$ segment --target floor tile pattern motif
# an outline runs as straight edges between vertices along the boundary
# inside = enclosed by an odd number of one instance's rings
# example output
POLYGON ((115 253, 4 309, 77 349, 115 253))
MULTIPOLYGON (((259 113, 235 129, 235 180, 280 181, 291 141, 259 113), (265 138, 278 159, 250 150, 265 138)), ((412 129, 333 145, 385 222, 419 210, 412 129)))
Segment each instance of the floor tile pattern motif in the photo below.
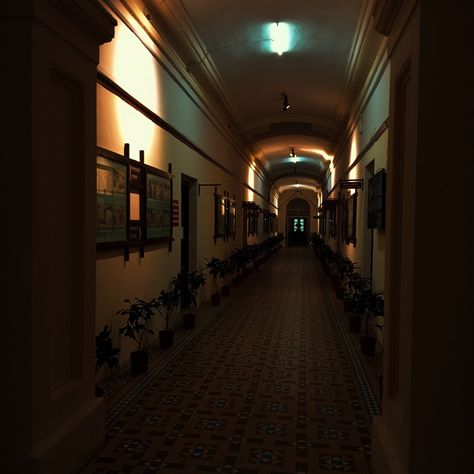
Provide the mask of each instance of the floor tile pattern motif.
POLYGON ((370 441, 367 410, 342 339, 332 317, 328 316, 316 263, 310 249, 296 248, 282 250, 247 280, 238 290, 224 311, 218 311, 203 331, 188 341, 186 347, 155 373, 145 388, 112 416, 106 440, 99 453, 79 472, 86 473, 159 473, 306 474, 337 472, 369 473, 370 441))

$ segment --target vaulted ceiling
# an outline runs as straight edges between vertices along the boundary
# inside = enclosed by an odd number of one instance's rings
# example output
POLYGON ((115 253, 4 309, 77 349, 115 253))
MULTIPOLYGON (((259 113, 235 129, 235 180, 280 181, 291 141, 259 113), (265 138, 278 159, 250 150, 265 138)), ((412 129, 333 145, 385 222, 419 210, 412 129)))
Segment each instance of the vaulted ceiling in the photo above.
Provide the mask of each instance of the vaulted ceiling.
POLYGON ((309 180, 316 186, 322 183, 329 163, 336 149, 359 87, 367 73, 361 53, 365 43, 366 25, 373 7, 373 0, 148 0, 146 5, 167 19, 166 26, 174 35, 174 43, 186 62, 188 71, 199 80, 211 87, 228 115, 227 119, 250 152, 258 161, 270 183, 282 187, 299 178, 309 180), (271 50, 274 42, 269 35, 269 25, 275 22, 288 24, 290 34, 289 50, 280 55, 271 50), (284 93, 291 108, 283 110, 284 93), (291 158, 292 149, 296 156, 291 158))

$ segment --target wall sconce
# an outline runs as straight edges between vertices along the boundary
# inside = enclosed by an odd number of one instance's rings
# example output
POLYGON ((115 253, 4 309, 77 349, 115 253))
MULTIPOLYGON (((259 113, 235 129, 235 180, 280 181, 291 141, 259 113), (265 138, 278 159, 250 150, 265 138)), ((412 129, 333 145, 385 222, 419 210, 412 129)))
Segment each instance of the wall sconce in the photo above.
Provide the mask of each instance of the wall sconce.
POLYGON ((284 111, 288 110, 290 108, 290 104, 289 103, 287 94, 284 91, 282 94, 283 98, 283 102, 282 107, 284 111))

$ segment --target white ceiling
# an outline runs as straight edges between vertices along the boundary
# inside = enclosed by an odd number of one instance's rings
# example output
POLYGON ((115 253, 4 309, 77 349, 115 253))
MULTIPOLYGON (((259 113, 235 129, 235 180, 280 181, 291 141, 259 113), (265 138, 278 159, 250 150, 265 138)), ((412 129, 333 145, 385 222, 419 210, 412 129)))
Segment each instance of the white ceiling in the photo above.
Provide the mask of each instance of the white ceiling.
POLYGON ((180 16, 174 15, 176 23, 187 36, 197 58, 189 63, 189 72, 197 76, 206 69, 214 74, 213 83, 226 102, 226 106, 241 137, 252 153, 263 165, 272 183, 283 177, 305 176, 321 183, 329 162, 328 156, 334 153, 343 123, 347 116, 350 98, 347 94, 348 82, 352 76, 350 68, 359 27, 370 0, 162 0, 170 10, 180 11, 180 16), (292 49, 281 56, 269 51, 270 39, 264 27, 273 22, 285 22, 291 25, 295 33, 292 49), (287 94, 291 108, 285 112, 282 107, 282 92, 287 94), (288 158, 292 146, 300 160, 295 166, 288 158))

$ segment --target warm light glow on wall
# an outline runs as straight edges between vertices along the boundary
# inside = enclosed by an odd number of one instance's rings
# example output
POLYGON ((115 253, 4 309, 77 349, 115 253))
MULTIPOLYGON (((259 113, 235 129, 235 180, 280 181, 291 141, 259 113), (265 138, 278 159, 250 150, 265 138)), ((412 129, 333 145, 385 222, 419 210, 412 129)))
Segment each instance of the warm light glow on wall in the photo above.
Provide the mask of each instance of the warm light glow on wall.
POLYGON ((310 185, 297 183, 298 184, 291 184, 280 186, 278 189, 280 193, 282 193, 289 190, 291 191, 295 191, 298 189, 302 191, 310 191, 316 193, 318 188, 315 187, 310 185))
POLYGON ((302 151, 310 153, 317 154, 321 155, 325 160, 328 160, 332 162, 334 158, 334 155, 332 155, 328 154, 325 150, 321 149, 315 149, 302 149, 302 151))
MULTIPOLYGON (((351 165, 354 163, 358 156, 359 152, 359 140, 358 133, 354 133, 352 137, 351 148, 349 164, 351 165)), ((358 166, 354 166, 350 171, 349 174, 348 179, 359 179, 358 172, 358 166)))
MULTIPOLYGON (((146 152, 150 149, 154 133, 157 128, 155 124, 145 117, 138 111, 117 97, 115 97, 115 106, 122 143, 130 143, 130 157, 138 161, 138 150, 142 149, 146 152)), ((145 152, 145 158, 148 156, 145 152)))
MULTIPOLYGON (((114 78, 119 85, 143 104, 154 112, 158 112, 158 100, 159 86, 155 59, 131 30, 120 21, 115 31, 113 42, 114 49, 113 56, 113 72, 114 78)), ((148 149, 153 135, 153 124, 134 109, 122 101, 116 100, 116 109, 118 121, 123 142, 130 143, 140 149, 148 149)))
MULTIPOLYGON (((248 169, 247 183, 250 187, 254 189, 255 187, 255 172, 253 168, 253 162, 252 164, 248 169)), ((247 195, 245 200, 252 201, 254 200, 254 192, 247 188, 246 191, 247 195)))

